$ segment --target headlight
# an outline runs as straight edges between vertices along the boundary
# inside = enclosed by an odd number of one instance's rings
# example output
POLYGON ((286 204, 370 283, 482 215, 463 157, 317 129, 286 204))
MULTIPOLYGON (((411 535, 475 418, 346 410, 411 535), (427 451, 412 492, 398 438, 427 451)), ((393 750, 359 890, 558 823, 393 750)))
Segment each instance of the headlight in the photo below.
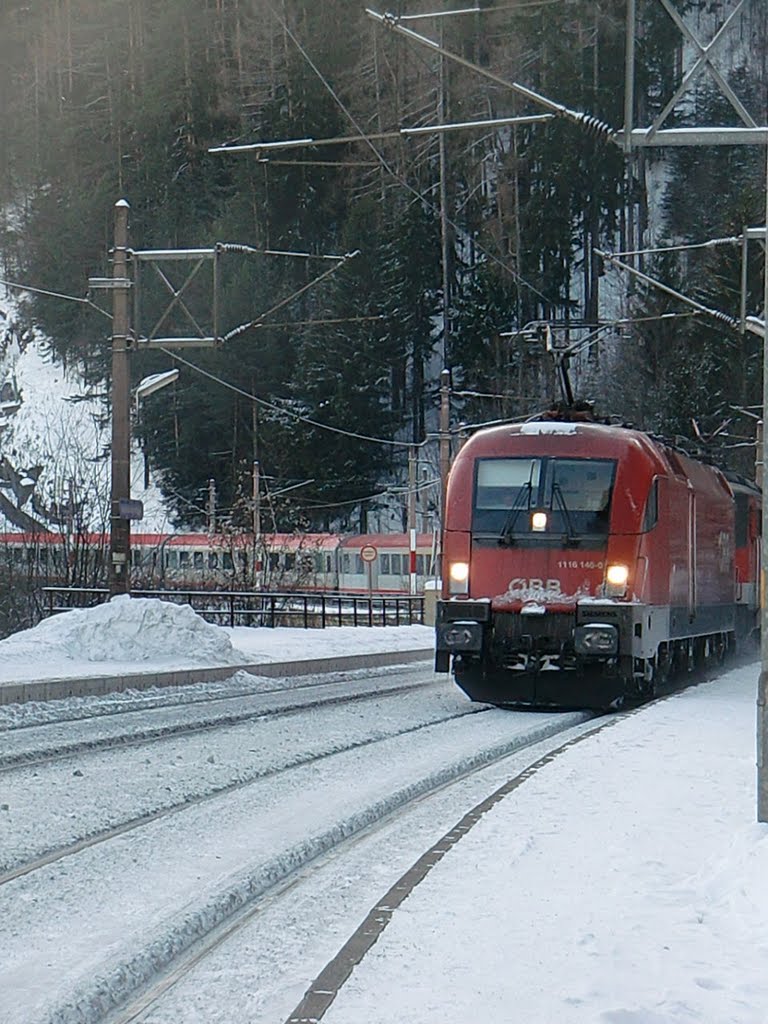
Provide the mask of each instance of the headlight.
POLYGON ((627 566, 623 564, 611 564, 606 567, 605 582, 605 590, 606 596, 613 597, 625 597, 629 574, 629 570, 627 566))
POLYGON ((606 582, 614 586, 621 587, 627 584, 629 573, 628 566, 621 564, 612 564, 607 567, 606 574, 606 582))
POLYGON ((468 592, 469 562, 451 562, 449 568, 449 577, 450 585, 449 589, 451 594, 464 594, 468 592))
POLYGON ((468 580, 469 570, 469 564, 466 562, 453 562, 450 566, 449 574, 452 581, 464 583, 468 580))
POLYGON ((535 532, 543 532, 547 526, 547 516, 546 512, 540 511, 535 511, 531 517, 531 529, 535 532))

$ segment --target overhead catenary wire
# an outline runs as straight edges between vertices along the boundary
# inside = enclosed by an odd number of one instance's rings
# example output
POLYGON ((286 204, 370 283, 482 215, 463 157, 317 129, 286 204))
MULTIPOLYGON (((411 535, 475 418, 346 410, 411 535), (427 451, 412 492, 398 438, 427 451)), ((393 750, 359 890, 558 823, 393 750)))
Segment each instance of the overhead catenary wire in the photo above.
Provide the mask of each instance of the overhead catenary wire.
POLYGON ((618 258, 643 255, 653 255, 661 253, 678 252, 700 249, 714 248, 722 245, 741 244, 742 240, 741 236, 726 236, 728 237, 717 238, 697 243, 681 243, 673 245, 613 252, 612 256, 618 258))
MULTIPOLYGON (((286 328, 302 326, 321 326, 378 321, 383 321, 388 318, 383 314, 372 314, 352 317, 330 318, 314 318, 298 320, 271 322, 269 324, 255 323, 253 328, 286 328)), ((79 297, 6 280, 0 278, 0 284, 6 287, 61 299, 86 305, 100 313, 108 319, 112 321, 112 314, 108 311, 103 309, 87 297, 79 297)), ((289 255, 306 256, 310 258, 339 260, 343 257, 314 256, 311 254, 275 252, 264 250, 263 255, 289 255)), ((289 299, 296 297, 294 293, 289 299)), ((260 317, 266 317, 266 313, 260 317)))
POLYGON ((517 13, 521 10, 539 8, 563 2, 560 0, 529 0, 529 2, 522 2, 514 4, 506 4, 483 8, 478 6, 445 11, 436 11, 417 14, 397 16, 400 22, 445 18, 464 15, 496 13, 502 11, 512 11, 517 13))
MULTIPOLYGON (((404 188, 435 212, 436 206, 407 181, 391 166, 382 153, 378 150, 360 124, 341 99, 333 87, 313 61, 301 43, 272 3, 268 3, 268 8, 277 22, 296 47, 309 66, 319 79, 341 111, 358 133, 361 141, 366 143, 384 169, 404 188)), ((506 262, 476 241, 475 248, 489 259, 508 273, 516 281, 548 304, 552 301, 548 296, 527 280, 506 262)), ((462 235, 462 229, 448 217, 447 221, 454 230, 462 235)), ((309 140, 306 144, 311 145, 313 140, 309 140)))
POLYGON ((574 110, 543 95, 517 82, 505 79, 457 54, 447 50, 439 43, 403 26, 400 17, 391 13, 381 14, 367 7, 365 14, 389 29, 423 45, 435 52, 505 88, 510 89, 529 99, 553 113, 586 129, 589 134, 604 141, 615 141, 617 132, 608 125, 595 116, 574 110))
POLYGON ((94 309, 109 319, 112 320, 112 314, 104 310, 87 297, 82 297, 74 296, 3 279, 0 279, 0 284, 8 288, 62 299, 86 305, 94 309))
POLYGON ((391 497, 398 498, 405 497, 412 493, 419 493, 434 487, 440 483, 439 477, 422 482, 412 489, 408 488, 386 488, 372 494, 339 502, 331 502, 318 504, 306 502, 300 506, 298 510, 315 510, 325 508, 335 508, 356 505, 361 502, 370 501, 380 498, 391 497))
MULTIPOLYGON (((717 309, 705 306, 681 292, 636 269, 618 259, 611 253, 595 248, 594 252, 603 259, 676 299, 691 307, 699 313, 715 319, 733 329, 738 330, 741 326, 739 320, 717 309)), ((748 319, 744 327, 754 333, 764 336, 764 328, 760 328, 748 319)))
MULTIPOLYGON (((181 356, 176 352, 158 344, 157 349, 163 352, 172 359, 228 389, 282 416, 287 416, 322 430, 368 442, 403 448, 412 447, 412 442, 400 441, 366 435, 325 424, 276 405, 258 397, 214 375, 181 356)), ((266 312, 249 325, 244 325, 225 336, 225 340, 230 340, 249 328, 321 324, 332 324, 384 319, 381 315, 369 317, 343 318, 332 318, 316 321, 311 320, 265 325, 259 322, 264 318, 322 279, 335 272, 344 260, 359 254, 357 251, 342 259, 333 267, 301 289, 266 312)), ((87 299, 5 281, 0 278, 0 284, 88 305, 100 312, 111 320, 112 316, 87 299)))
POLYGON ((226 342, 240 336, 253 328, 261 325, 264 320, 310 289, 335 273, 350 260, 361 254, 358 249, 337 260, 333 266, 280 301, 254 319, 235 328, 225 334, 222 340, 226 342))
POLYGON ((363 434, 328 425, 272 403, 255 395, 236 385, 226 381, 183 357, 176 351, 158 345, 157 349, 188 368, 225 388, 281 416, 286 416, 299 422, 303 422, 318 429, 371 443, 401 448, 412 448, 412 442, 393 440, 363 434))

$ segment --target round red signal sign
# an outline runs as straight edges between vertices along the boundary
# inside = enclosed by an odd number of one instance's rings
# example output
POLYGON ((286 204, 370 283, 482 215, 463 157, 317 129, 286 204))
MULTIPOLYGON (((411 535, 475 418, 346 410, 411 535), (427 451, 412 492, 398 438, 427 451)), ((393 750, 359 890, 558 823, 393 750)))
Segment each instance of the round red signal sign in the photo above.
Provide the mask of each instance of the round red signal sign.
POLYGON ((370 563, 376 560, 377 556, 377 549, 371 545, 366 545, 361 548, 360 555, 361 559, 365 562, 370 563))

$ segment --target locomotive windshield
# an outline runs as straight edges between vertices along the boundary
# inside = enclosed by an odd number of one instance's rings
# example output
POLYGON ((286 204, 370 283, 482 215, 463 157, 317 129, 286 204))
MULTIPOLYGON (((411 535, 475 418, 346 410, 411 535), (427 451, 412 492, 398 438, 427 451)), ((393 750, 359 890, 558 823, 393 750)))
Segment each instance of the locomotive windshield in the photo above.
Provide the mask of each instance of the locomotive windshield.
POLYGON ((475 502, 473 512, 473 533, 497 536, 502 543, 521 543, 546 546, 565 543, 579 544, 586 539, 599 544, 608 534, 611 499, 616 465, 614 460, 547 458, 492 458, 478 460, 476 468, 475 502))

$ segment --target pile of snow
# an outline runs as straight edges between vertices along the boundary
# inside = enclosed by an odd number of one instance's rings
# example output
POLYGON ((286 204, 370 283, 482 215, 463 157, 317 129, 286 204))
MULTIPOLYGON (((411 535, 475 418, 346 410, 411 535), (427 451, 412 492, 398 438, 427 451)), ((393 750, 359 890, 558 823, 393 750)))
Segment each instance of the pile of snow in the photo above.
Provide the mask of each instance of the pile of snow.
POLYGON ((0 660, 46 662, 53 664, 64 659, 88 662, 166 662, 172 660, 203 665, 235 665, 244 663, 245 657, 234 649, 227 631, 205 621, 188 606, 152 599, 133 598, 121 595, 102 605, 93 608, 69 611, 44 620, 33 628, 16 634, 0 642, 0 660))

